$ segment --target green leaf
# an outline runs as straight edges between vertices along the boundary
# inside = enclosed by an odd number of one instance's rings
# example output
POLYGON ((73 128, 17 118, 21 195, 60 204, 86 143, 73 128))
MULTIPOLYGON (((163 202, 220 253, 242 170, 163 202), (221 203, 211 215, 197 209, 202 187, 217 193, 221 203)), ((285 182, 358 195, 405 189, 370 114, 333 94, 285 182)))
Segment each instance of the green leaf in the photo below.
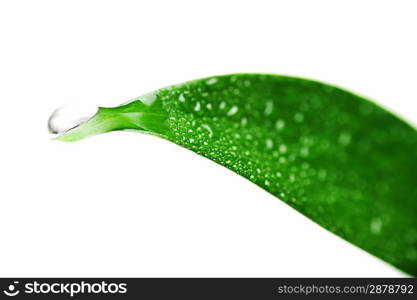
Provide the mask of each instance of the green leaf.
POLYGON ((74 141, 91 135, 109 131, 129 129, 156 135, 171 141, 230 169, 251 181, 280 199, 323 227, 398 268, 413 275, 417 275, 417 137, 416 130, 408 124, 382 108, 363 98, 338 88, 309 80, 272 75, 250 74, 238 74, 196 80, 158 90, 119 107, 101 108, 93 118, 58 138, 63 141, 74 141))

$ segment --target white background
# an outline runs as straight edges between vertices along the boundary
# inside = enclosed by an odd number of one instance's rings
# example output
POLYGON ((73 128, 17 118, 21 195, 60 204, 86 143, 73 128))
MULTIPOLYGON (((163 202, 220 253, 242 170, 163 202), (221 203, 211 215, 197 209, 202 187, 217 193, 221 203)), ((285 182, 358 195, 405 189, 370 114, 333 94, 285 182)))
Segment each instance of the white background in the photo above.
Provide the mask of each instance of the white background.
POLYGON ((0 178, 0 276, 404 276, 400 272, 322 229, 266 192, 228 170, 175 145, 154 137, 133 133, 112 133, 69 144, 51 141, 46 129, 46 122, 52 110, 64 104, 78 102, 107 106, 116 105, 158 88, 187 80, 213 75, 237 72, 266 72, 309 77, 338 85, 367 96, 398 113, 413 124, 417 122, 417 38, 416 1, 241 1, 43 1, 0 1, 0 178))

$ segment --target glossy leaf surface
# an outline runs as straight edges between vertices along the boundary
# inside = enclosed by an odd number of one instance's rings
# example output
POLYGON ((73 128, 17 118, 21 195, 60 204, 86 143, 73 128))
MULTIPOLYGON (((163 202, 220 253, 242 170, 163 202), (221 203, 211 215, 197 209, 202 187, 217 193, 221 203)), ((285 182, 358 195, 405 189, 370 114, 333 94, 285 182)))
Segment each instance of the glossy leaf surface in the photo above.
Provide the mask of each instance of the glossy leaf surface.
POLYGON ((131 129, 159 136, 173 142, 226 167, 243 176, 288 204, 323 227, 402 270, 417 276, 417 135, 415 129, 389 112, 363 98, 338 88, 309 80, 272 75, 252 74, 236 74, 196 80, 158 90, 119 107, 102 109, 90 120, 58 138, 64 141, 72 141, 107 131, 131 129))

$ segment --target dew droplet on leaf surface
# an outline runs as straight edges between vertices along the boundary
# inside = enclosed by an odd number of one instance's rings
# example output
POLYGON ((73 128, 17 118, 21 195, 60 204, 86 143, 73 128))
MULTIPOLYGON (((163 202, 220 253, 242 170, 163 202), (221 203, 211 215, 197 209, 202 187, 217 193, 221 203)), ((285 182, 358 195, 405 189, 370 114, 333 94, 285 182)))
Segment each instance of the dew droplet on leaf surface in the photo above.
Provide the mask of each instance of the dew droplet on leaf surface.
POLYGON ((209 85, 213 85, 218 82, 217 78, 211 78, 207 80, 206 79, 206 84, 209 85))
POLYGON ((235 115, 238 111, 238 108, 235 104, 234 107, 233 105, 227 113, 228 117, 229 116, 235 115))

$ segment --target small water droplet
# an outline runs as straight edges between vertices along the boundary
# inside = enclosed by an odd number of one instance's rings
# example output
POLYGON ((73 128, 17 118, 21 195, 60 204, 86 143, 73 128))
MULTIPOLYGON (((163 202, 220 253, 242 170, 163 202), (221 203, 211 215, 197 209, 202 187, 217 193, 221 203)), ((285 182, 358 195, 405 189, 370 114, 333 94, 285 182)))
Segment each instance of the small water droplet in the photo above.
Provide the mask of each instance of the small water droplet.
POLYGON ((212 109, 212 107, 211 103, 208 103, 206 106, 207 109, 210 110, 212 109))
POLYGON ((268 149, 272 149, 273 147, 273 143, 272 139, 267 139, 266 142, 266 146, 268 149))
POLYGON ((325 178, 326 180, 327 174, 326 170, 322 169, 320 171, 319 169, 318 175, 319 179, 324 180, 325 178))
POLYGON ((309 148, 307 147, 302 147, 300 150, 300 156, 305 157, 307 157, 309 154, 309 148))
POLYGON ((208 131, 208 134, 210 138, 213 136, 213 132, 211 128, 208 124, 202 124, 201 126, 208 131))
POLYGON ((298 114, 297 112, 294 116, 294 119, 295 121, 300 123, 301 122, 304 120, 304 116, 303 114, 298 112, 298 114))
POLYGON ((235 105, 233 105, 227 113, 228 116, 231 116, 237 113, 238 111, 238 107, 235 105))
POLYGON ((285 126, 285 122, 282 120, 277 120, 275 124, 275 126, 278 130, 282 130, 285 126))
POLYGON ((219 107, 220 109, 224 109, 226 107, 226 103, 223 101, 219 104, 219 107))
POLYGON ((349 144, 351 140, 351 135, 347 132, 341 132, 339 136, 338 141, 340 145, 345 146, 349 144))
POLYGON ((197 102, 194 108, 194 111, 200 111, 201 107, 201 106, 200 102, 197 102))
POLYGON ((279 151, 282 153, 286 153, 287 151, 287 146, 285 144, 281 144, 279 147, 279 151))
POLYGON ((178 98, 179 101, 181 102, 185 102, 185 98, 183 94, 180 94, 178 98))
POLYGON ((264 112, 265 115, 270 115, 273 111, 274 105, 273 107, 273 103, 272 101, 268 101, 267 100, 266 105, 264 112))
POLYGON ((242 126, 246 126, 248 122, 247 118, 243 117, 241 120, 241 124, 242 126))
POLYGON ((208 85, 213 85, 218 82, 218 79, 214 77, 209 79, 206 81, 207 86, 208 85))
POLYGON ((379 234, 381 232, 382 226, 382 220, 379 218, 373 218, 371 221, 370 225, 370 229, 373 234, 379 234))

